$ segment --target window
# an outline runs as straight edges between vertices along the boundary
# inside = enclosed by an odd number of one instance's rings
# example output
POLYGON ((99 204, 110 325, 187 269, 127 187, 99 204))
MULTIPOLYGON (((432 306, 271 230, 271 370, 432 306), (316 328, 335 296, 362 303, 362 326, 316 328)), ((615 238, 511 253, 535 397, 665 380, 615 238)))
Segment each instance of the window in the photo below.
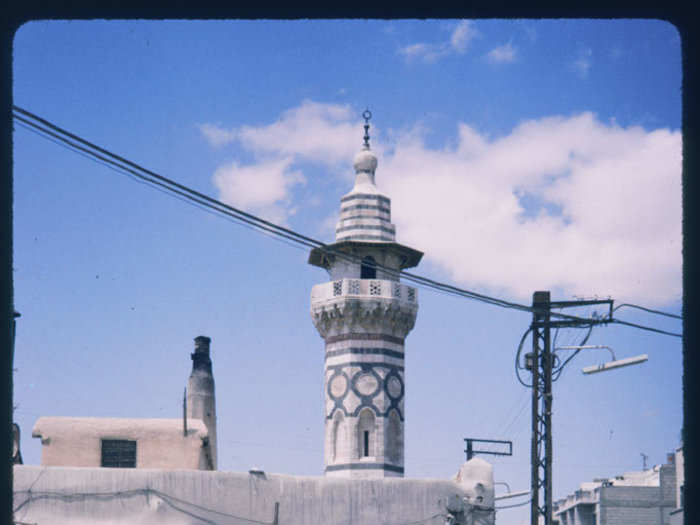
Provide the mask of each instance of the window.
POLYGON ((361 279, 376 279, 376 263, 375 259, 371 256, 367 256, 363 258, 361 265, 361 279))
POLYGON ((403 465, 403 436, 400 418, 396 410, 392 409, 389 414, 387 428, 385 436, 385 454, 387 459, 392 463, 396 465, 403 465))
POLYGON ((343 414, 341 410, 336 410, 336 411, 333 417, 332 436, 332 461, 337 462, 341 457, 341 453, 344 449, 346 445, 344 418, 343 414))
POLYGON ((684 506, 684 485, 681 485, 680 488, 680 508, 683 508, 684 506))
POLYGON ((136 441, 128 440, 104 439, 101 442, 101 467, 124 468, 136 468, 136 441))
POLYGON ((375 448, 376 431, 375 430, 375 414, 370 408, 365 408, 360 412, 358 424, 357 445, 356 451, 359 458, 368 457, 373 457, 377 455, 375 448))

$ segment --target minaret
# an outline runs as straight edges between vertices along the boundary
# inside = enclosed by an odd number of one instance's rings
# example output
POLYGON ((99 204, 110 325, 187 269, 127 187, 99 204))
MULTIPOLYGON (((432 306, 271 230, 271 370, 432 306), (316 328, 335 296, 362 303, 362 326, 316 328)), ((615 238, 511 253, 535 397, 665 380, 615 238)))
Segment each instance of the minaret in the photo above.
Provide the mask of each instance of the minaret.
POLYGON ((191 355, 193 365, 191 374, 188 380, 186 413, 188 418, 199 419, 204 422, 208 430, 213 469, 217 470, 217 449, 215 385, 212 370, 212 362, 210 356, 210 338, 205 336, 199 336, 194 339, 195 343, 195 351, 191 355))
POLYGON ((376 156, 371 152, 369 142, 369 120, 372 114, 367 110, 363 113, 365 133, 363 149, 353 158, 356 177, 354 188, 341 199, 340 217, 336 229, 336 242, 325 247, 312 249, 308 263, 327 269, 332 281, 312 287, 311 314, 315 326, 325 341, 325 475, 359 478, 403 477, 404 471, 404 339, 414 325, 418 307, 416 289, 399 282, 398 271, 416 266, 423 253, 395 242, 395 229, 390 216, 390 199, 381 193, 375 185, 376 156))

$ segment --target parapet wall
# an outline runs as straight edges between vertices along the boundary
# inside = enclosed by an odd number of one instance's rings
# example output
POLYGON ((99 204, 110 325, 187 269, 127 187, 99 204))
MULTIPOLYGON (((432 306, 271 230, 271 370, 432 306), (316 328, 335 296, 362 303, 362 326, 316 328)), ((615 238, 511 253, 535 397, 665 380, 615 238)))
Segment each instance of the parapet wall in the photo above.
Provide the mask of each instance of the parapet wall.
POLYGON ((161 524, 183 525, 209 523, 223 524, 334 525, 394 525, 409 524, 444 525, 450 500, 456 497, 465 502, 464 512, 458 514, 456 524, 494 525, 492 486, 485 480, 392 479, 358 480, 266 474, 180 470, 51 467, 18 465, 14 469, 14 496, 15 520, 27 523, 50 523, 54 525, 161 524), (274 516, 278 504, 277 522, 274 516))

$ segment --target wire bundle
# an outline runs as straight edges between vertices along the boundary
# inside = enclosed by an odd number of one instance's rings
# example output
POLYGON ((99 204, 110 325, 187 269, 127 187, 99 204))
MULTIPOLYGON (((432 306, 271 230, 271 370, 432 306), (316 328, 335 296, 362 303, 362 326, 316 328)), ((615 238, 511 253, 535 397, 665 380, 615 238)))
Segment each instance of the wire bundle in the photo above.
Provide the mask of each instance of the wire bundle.
MULTIPOLYGON (((361 263, 360 257, 342 252, 322 242, 285 227, 278 225, 220 201, 143 167, 102 147, 96 145, 20 107, 13 105, 13 118, 20 125, 56 143, 117 171, 205 210, 232 220, 237 223, 304 249, 320 249, 337 258, 356 263, 361 263)), ((532 313, 539 312, 537 308, 486 295, 404 271, 398 271, 376 263, 377 268, 398 279, 402 278, 423 288, 470 299, 501 307, 532 313)), ((584 318, 551 311, 551 316, 589 326, 599 324, 616 323, 640 329, 678 337, 683 335, 611 318, 584 318)), ((636 305, 624 304, 617 307, 628 306, 681 319, 680 316, 660 312, 636 305)))

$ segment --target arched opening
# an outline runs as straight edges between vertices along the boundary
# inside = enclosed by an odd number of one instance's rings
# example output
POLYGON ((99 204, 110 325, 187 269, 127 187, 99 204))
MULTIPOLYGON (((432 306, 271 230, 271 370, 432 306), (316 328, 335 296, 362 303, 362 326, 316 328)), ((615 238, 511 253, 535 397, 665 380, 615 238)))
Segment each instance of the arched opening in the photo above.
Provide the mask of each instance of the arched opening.
POLYGON ((388 461, 396 465, 403 465, 403 436, 400 418, 396 410, 392 410, 389 412, 385 443, 385 455, 388 461))
POLYGON ((367 256, 363 258, 361 265, 361 279, 376 279, 376 273, 377 275, 376 267, 376 263, 375 259, 371 256, 367 256))
POLYGON ((375 448, 376 433, 375 424, 375 417, 374 412, 370 409, 366 408, 361 411, 359 416, 358 427, 358 454, 359 458, 368 457, 372 457, 376 455, 375 448))
POLYGON ((342 453, 343 449, 346 445, 346 440, 344 418, 342 411, 336 410, 333 419, 331 435, 331 461, 336 462, 342 459, 342 453))

